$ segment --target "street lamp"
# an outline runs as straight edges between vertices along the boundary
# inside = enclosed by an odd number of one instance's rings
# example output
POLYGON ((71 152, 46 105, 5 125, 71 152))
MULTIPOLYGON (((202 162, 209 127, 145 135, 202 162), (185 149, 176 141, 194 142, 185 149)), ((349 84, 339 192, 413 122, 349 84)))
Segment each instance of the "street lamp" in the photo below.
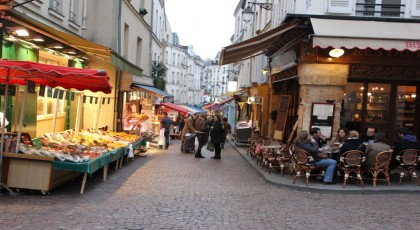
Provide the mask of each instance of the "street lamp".
POLYGON ((254 14, 254 10, 253 12, 251 5, 255 5, 259 6, 264 9, 267 10, 272 10, 273 3, 262 3, 252 2, 248 2, 248 6, 246 7, 242 13, 244 22, 247 23, 251 21, 254 14))

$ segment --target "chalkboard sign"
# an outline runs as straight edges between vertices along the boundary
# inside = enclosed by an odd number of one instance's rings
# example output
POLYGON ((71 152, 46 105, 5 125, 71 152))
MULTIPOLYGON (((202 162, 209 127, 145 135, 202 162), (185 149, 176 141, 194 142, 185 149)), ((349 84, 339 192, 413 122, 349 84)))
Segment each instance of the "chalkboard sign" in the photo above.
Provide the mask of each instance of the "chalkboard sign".
POLYGON ((313 103, 312 106, 311 118, 310 129, 315 128, 319 128, 324 136, 328 138, 331 138, 333 129, 334 117, 335 104, 333 103, 313 103))
POLYGON ((280 99, 279 109, 278 110, 276 122, 276 129, 274 135, 274 139, 283 140, 283 137, 288 116, 288 112, 290 103, 290 95, 282 95, 280 99))

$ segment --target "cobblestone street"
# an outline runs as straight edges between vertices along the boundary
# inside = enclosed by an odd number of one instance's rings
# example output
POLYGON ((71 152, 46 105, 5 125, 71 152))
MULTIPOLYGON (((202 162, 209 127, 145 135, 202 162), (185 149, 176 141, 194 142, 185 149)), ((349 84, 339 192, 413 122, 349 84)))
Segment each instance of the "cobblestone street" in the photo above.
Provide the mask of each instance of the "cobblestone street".
POLYGON ((267 183, 239 153, 228 143, 222 153, 222 160, 209 159, 213 154, 203 149, 203 154, 207 159, 195 159, 192 154, 180 153, 180 140, 174 140, 169 150, 148 150, 145 158, 137 158, 124 163, 122 168, 117 171, 110 165, 107 182, 102 182, 102 173, 98 171, 88 179, 84 195, 79 195, 81 178, 52 190, 50 195, 33 194, 14 197, 0 196, 0 205, 2 212, 0 216, 0 229, 6 229, 309 229, 420 229, 420 209, 419 196, 415 194, 385 194, 367 195, 327 194, 296 191, 292 189, 274 186, 267 183))

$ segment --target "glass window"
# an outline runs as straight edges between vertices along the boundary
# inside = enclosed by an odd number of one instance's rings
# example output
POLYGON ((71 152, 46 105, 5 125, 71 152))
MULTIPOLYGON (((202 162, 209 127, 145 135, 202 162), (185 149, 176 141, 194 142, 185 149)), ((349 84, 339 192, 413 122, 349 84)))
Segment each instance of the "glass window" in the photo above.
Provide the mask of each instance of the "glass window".
POLYGON ((367 96, 366 119, 366 127, 375 127, 379 131, 386 133, 387 129, 389 110, 389 105, 391 86, 388 84, 383 84, 369 83, 368 86, 367 96))
POLYGON ((361 117, 364 87, 363 88, 363 83, 349 83, 346 85, 346 89, 342 105, 342 110, 340 116, 340 121, 341 125, 346 127, 349 130, 355 130, 360 132, 361 117))
MULTIPOLYGON (((65 115, 65 101, 66 101, 64 97, 62 99, 58 99, 58 105, 57 102, 57 97, 61 94, 58 92, 63 91, 62 95, 66 95, 65 94, 63 89, 59 89, 57 88, 53 89, 50 87, 45 87, 45 90, 43 95, 39 95, 37 99, 37 118, 40 119, 54 116, 55 108, 57 104, 57 116, 61 116, 65 115), (58 91, 55 94, 54 91, 58 91), (56 95, 55 99, 54 95, 56 95)), ((40 88, 38 87, 37 91, 39 92, 40 88)))
POLYGON ((394 122, 395 126, 395 130, 396 130, 401 127, 406 127, 410 129, 411 131, 414 124, 415 114, 416 92, 416 86, 399 86, 398 85, 397 90, 396 111, 397 109, 396 117, 396 121, 394 122))

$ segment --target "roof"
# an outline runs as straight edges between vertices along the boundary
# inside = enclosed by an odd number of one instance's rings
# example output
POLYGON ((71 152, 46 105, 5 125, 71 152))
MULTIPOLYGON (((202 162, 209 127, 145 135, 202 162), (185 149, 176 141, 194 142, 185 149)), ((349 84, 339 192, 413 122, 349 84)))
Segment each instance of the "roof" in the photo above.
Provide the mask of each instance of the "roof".
POLYGON ((182 107, 169 102, 162 102, 160 105, 170 109, 173 110, 186 114, 188 111, 187 109, 182 107))

